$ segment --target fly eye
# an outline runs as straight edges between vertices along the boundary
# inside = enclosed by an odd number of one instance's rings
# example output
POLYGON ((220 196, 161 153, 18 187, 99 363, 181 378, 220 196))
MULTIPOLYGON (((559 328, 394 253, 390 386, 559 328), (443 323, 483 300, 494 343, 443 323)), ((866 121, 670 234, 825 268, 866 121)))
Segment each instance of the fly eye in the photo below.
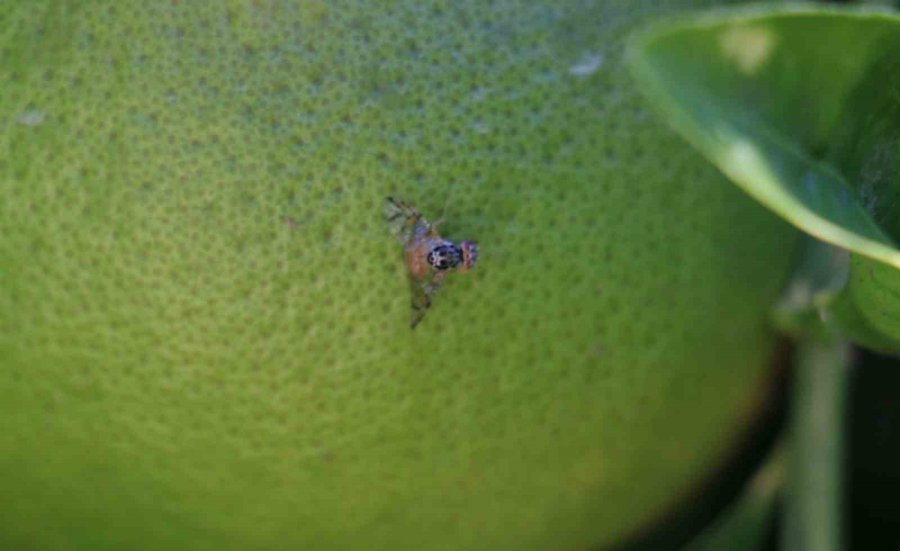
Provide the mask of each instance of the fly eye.
POLYGON ((464 269, 468 269, 473 267, 477 259, 477 246, 475 242, 467 240, 460 243, 460 251, 461 261, 464 269))

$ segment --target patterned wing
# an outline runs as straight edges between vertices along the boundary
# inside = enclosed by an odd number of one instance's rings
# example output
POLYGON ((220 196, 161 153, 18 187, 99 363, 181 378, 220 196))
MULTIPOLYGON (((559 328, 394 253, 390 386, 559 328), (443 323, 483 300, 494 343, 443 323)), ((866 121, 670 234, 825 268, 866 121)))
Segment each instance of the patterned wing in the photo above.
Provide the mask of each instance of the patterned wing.
POLYGON ((424 217, 413 207, 404 201, 391 197, 387 197, 384 204, 384 215, 392 234, 400 241, 406 244, 418 237, 428 234, 430 225, 424 217))
POLYGON ((436 272, 423 281, 410 277, 410 283, 412 296, 411 307, 411 328, 414 329, 422 320, 430 307, 432 303, 433 297, 439 289, 443 279, 445 272, 436 272))

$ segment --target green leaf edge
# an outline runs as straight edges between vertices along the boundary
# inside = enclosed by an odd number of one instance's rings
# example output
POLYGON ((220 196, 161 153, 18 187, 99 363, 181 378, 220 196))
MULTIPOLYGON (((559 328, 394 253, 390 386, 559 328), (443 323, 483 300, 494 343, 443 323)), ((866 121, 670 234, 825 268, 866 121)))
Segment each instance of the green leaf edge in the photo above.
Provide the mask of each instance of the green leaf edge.
MULTIPOLYGON (((699 124, 668 94, 643 54, 648 44, 670 33, 691 28, 709 28, 724 24, 749 23, 773 17, 803 17, 813 15, 837 15, 860 19, 885 19, 896 23, 900 33, 900 15, 886 7, 859 6, 847 7, 823 7, 819 5, 790 5, 786 6, 757 6, 727 9, 717 9, 652 24, 632 34, 627 41, 625 55, 626 64, 642 93, 659 112, 670 126, 730 179, 749 195, 799 229, 821 240, 896 268, 900 269, 900 249, 853 232, 822 217, 792 198, 775 183, 761 183, 752 175, 733 170, 725 159, 707 144, 708 129, 699 124)), ((808 157, 796 145, 786 145, 791 153, 801 155, 811 164, 822 164, 808 157)))

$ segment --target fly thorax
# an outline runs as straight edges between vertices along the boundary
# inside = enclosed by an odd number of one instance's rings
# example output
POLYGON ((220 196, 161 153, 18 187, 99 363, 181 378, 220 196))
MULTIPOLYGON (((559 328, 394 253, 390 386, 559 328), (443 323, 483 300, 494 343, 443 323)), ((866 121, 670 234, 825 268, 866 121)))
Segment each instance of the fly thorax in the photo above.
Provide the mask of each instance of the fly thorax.
POLYGON ((428 264, 438 271, 444 271, 458 266, 462 261, 462 252, 457 246, 450 242, 445 241, 437 244, 427 253, 426 260, 428 264))

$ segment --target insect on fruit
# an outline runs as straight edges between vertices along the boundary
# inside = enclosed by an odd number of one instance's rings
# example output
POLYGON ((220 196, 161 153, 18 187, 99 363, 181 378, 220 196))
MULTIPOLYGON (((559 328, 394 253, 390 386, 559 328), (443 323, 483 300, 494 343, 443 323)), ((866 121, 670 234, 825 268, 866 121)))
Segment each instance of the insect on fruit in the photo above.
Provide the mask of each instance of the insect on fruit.
POLYGON ((473 267, 477 259, 477 247, 475 242, 466 240, 457 244, 441 237, 437 230, 437 224, 431 224, 411 205, 399 199, 387 197, 384 206, 385 218, 392 232, 403 245, 405 259, 409 273, 412 296, 411 327, 415 328, 432 304, 432 300, 447 273, 451 271, 465 271, 473 267))

